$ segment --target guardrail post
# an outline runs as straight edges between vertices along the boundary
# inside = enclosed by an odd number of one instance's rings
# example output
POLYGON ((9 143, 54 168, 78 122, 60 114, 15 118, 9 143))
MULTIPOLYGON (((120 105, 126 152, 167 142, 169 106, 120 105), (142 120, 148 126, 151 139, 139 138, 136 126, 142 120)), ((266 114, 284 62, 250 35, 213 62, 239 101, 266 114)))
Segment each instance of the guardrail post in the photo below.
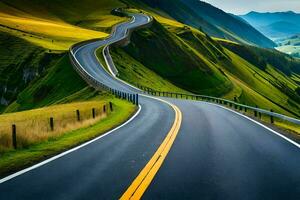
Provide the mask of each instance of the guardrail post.
POLYGON ((80 121, 80 112, 81 111, 77 110, 76 109, 77 121, 80 121))
POLYGON ((240 109, 238 110, 242 111, 243 108, 240 104, 240 109))
POLYGON ((15 150, 16 148, 17 150, 17 143, 16 130, 16 126, 14 123, 12 126, 12 144, 15 150))
POLYGON ((92 108, 92 116, 94 120, 95 117, 95 108, 92 108))
POLYGON ((133 98, 132 103, 135 104, 135 96, 136 95, 132 94, 133 98))
POLYGON ((244 111, 247 112, 247 108, 245 107, 244 106, 244 111))
POLYGON ((112 102, 109 102, 110 111, 112 112, 113 110, 113 106, 112 102))
MULTIPOLYGON (((254 110, 254 116, 257 117, 257 112, 258 111, 254 110)), ((256 108, 258 107, 256 106, 255 106, 256 108)))
POLYGON ((234 103, 234 108, 237 109, 239 107, 235 104, 234 103))
POLYGON ((261 112, 257 113, 259 114, 259 119, 263 118, 262 117, 262 113, 261 112))
POLYGON ((136 103, 137 107, 139 103, 139 97, 137 93, 136 95, 136 103))
POLYGON ((49 119, 50 125, 50 130, 53 131, 54 131, 54 121, 53 117, 50 117, 50 121, 49 119))
MULTIPOLYGON (((271 114, 270 119, 270 120, 273 125, 274 121, 274 118, 271 114)), ((272 108, 270 111, 273 112, 272 108)))

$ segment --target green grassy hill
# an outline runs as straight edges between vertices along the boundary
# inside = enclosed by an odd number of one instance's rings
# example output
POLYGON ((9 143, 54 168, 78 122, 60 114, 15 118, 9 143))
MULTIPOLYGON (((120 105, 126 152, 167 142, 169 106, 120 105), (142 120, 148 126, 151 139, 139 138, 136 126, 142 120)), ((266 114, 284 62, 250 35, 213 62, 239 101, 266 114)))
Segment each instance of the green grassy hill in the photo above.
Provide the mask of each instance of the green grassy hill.
MULTIPOLYGON (((235 96, 239 102, 245 104, 273 110, 292 116, 300 116, 300 111, 299 96, 296 91, 299 86, 299 61, 293 59, 285 55, 274 50, 266 50, 255 47, 242 45, 224 40, 215 40, 197 30, 184 25, 180 26, 173 26, 169 23, 163 25, 155 21, 151 28, 137 31, 133 33, 131 43, 126 47, 112 49, 112 55, 120 72, 120 77, 127 80, 128 74, 133 74, 141 68, 148 68, 166 80, 178 87, 194 93, 208 95, 224 97, 233 100, 235 96), (129 67, 134 61, 140 64, 133 67, 129 67), (129 63, 124 62, 125 56, 132 61, 129 63)), ((142 81, 138 84, 147 84, 142 81)), ((151 88, 156 86, 148 85, 151 88)))
MULTIPOLYGON (((173 34, 160 24, 155 22, 151 28, 147 30, 141 30, 135 33, 132 38, 132 43, 123 49, 133 58, 137 60, 149 69, 160 75, 163 78, 171 82, 178 87, 182 88, 191 92, 200 93, 204 93, 212 95, 222 95, 229 91, 231 87, 230 81, 226 78, 210 60, 203 56, 201 56, 178 36, 173 34)), ((189 30, 183 28, 182 32, 189 30)), ((208 40, 208 45, 214 46, 212 45, 208 40)))
POLYGON ((111 9, 125 5, 117 1, 112 0, 106 1, 94 1, 90 0, 78 1, 70 0, 62 1, 56 0, 47 2, 39 0, 29 0, 25 2, 20 0, 4 0, 0 2, 0 108, 0 112, 10 112, 44 106, 51 104, 83 98, 78 94, 83 93, 87 97, 94 94, 93 90, 86 89, 87 85, 81 79, 72 68, 66 53, 71 45, 81 41, 93 38, 106 37, 110 31, 111 26, 127 19, 111 15, 111 9))
POLYGON ((47 54, 44 49, 33 45, 26 41, 3 32, 0 32, 0 85, 1 103, 3 107, 11 103, 17 97, 18 93, 22 91, 30 81, 32 81, 35 77, 40 75, 45 68, 46 67, 51 64, 51 62, 58 57, 54 54, 47 54))
POLYGON ((290 37, 276 40, 276 42, 278 45, 278 47, 276 49, 280 51, 288 54, 294 57, 299 58, 300 58, 300 34, 290 37))

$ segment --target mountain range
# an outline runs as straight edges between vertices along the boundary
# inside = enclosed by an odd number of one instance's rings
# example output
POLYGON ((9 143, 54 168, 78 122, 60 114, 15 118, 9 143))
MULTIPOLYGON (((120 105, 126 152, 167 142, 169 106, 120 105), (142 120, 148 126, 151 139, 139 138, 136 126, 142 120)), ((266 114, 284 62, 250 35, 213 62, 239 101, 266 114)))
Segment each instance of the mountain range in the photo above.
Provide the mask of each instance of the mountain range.
POLYGON ((241 15, 240 17, 256 28, 258 30, 270 38, 275 39, 286 37, 289 37, 300 33, 300 24, 299 26, 300 18, 300 14, 290 11, 286 12, 281 12, 267 13, 251 12, 245 15, 241 15))
POLYGON ((194 27, 198 29, 203 31, 212 37, 216 37, 247 44, 259 46, 268 48, 272 48, 277 45, 250 25, 237 17, 227 13, 215 7, 208 3, 197 0, 174 0, 171 2, 168 0, 140 0, 153 8, 160 9, 165 12, 176 20, 194 27))

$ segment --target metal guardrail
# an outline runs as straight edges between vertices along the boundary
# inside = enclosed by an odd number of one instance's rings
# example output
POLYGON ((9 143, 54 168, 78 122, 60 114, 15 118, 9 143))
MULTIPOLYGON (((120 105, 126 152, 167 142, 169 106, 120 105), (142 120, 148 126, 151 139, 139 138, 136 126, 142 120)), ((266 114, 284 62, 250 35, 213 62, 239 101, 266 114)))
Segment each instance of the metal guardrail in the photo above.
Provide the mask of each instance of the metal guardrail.
POLYGON ((72 49, 71 48, 69 55, 72 65, 75 70, 89 85, 97 90, 101 89, 109 92, 116 97, 120 99, 126 100, 133 103, 133 104, 138 105, 139 101, 139 99, 138 94, 135 94, 123 92, 112 88, 102 83, 94 78, 86 71, 82 67, 75 57, 72 49))
POLYGON ((270 116, 270 122, 274 124, 274 118, 276 118, 298 125, 300 125, 300 120, 295 118, 290 117, 277 113, 276 113, 271 110, 270 111, 263 109, 255 107, 245 105, 232 101, 220 98, 209 96, 202 95, 188 94, 170 92, 158 91, 153 90, 153 89, 136 84, 138 88, 140 88, 146 94, 156 96, 161 96, 166 97, 186 99, 201 100, 215 103, 223 105, 227 105, 236 109, 242 111, 242 110, 246 112, 250 110, 254 111, 254 116, 256 117, 262 114, 269 116, 270 116))

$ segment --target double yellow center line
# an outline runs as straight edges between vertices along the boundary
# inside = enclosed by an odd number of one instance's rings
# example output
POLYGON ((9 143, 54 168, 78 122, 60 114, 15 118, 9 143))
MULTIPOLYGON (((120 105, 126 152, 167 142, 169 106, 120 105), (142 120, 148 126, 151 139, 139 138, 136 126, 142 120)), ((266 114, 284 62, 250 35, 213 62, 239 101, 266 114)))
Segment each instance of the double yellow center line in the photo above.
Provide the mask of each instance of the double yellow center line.
POLYGON ((174 110, 175 112, 175 120, 173 124, 171 129, 162 143, 157 150, 153 156, 147 164, 135 179, 126 191, 121 197, 120 199, 123 200, 134 199, 132 200, 139 199, 140 199, 148 187, 158 171, 167 155, 171 148, 179 131, 181 125, 182 119, 182 114, 180 110, 175 105, 171 104, 170 104, 174 110))

